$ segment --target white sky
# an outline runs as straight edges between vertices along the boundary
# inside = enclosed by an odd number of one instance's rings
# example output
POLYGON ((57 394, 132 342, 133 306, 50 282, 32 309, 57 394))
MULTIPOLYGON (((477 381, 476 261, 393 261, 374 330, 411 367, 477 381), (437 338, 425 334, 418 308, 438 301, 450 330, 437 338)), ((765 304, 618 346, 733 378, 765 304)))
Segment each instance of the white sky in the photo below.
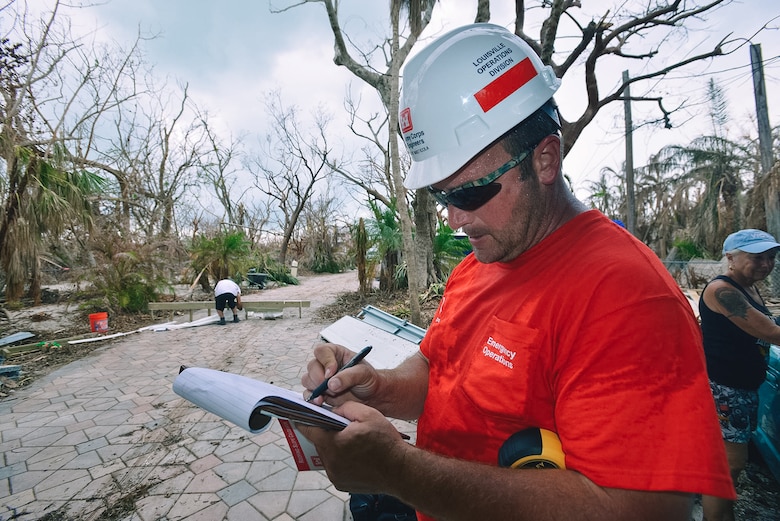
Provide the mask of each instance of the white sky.
MULTIPOLYGON (((138 32, 159 35, 143 45, 148 59, 160 77, 189 84, 192 99, 234 135, 265 133, 263 95, 280 88, 285 106, 298 106, 303 114, 319 105, 337 117, 343 114, 343 99, 348 86, 362 90, 365 98, 377 103, 375 94, 344 68, 333 64, 333 39, 321 4, 304 5, 279 14, 271 14, 269 6, 280 8, 296 0, 182 0, 103 0, 101 4, 73 12, 74 26, 97 30, 102 36, 128 45, 138 32)), ((635 166, 643 165, 648 155, 668 143, 687 144, 692 138, 710 131, 705 94, 706 83, 713 75, 725 90, 732 119, 731 138, 748 132, 756 138, 755 111, 748 45, 733 55, 696 68, 693 72, 675 74, 676 82, 632 86, 632 96, 642 95, 644 89, 657 88, 653 95, 665 95, 667 110, 683 97, 693 104, 690 110, 673 116, 674 130, 640 127, 634 134, 635 166)), ((769 19, 774 30, 762 32, 751 42, 761 44, 767 85, 770 125, 780 125, 780 3, 775 0, 743 0, 721 10, 715 17, 672 45, 676 58, 702 52, 730 31, 734 38, 750 38, 769 19)), ((625 153, 622 104, 617 103, 604 110, 587 129, 565 161, 565 169, 581 198, 589 180, 595 179, 604 166, 620 171, 625 153)), ((377 41, 376 35, 387 33, 386 12, 388 3, 374 0, 342 0, 340 8, 343 30, 362 42, 377 41)), ((429 36, 474 20, 476 0, 442 0, 436 6, 435 17, 425 34, 429 36)), ((573 120, 584 105, 580 78, 567 76, 556 98, 565 118, 573 120)), ((632 75, 642 74, 641 63, 609 63, 598 69, 603 90, 616 84, 625 68, 632 75)), ((493 1, 491 22, 512 28, 514 1, 493 1)), ((651 103, 632 106, 635 124, 658 115, 651 103)), ((589 3, 594 14, 601 14, 606 1, 589 3)), ((529 24, 526 31, 535 35, 529 24)), ((620 5, 638 3, 630 0, 620 5)))

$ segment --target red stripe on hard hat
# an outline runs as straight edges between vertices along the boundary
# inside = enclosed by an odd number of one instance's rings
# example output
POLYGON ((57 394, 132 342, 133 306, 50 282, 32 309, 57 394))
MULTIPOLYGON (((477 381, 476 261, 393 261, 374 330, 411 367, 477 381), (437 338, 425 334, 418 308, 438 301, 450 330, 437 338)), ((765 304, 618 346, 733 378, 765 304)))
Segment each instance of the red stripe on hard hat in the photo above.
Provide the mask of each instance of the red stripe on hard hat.
POLYGON ((490 83, 474 95, 477 101, 484 112, 487 112, 535 77, 537 76, 537 72, 529 58, 526 58, 511 68, 495 80, 490 83))

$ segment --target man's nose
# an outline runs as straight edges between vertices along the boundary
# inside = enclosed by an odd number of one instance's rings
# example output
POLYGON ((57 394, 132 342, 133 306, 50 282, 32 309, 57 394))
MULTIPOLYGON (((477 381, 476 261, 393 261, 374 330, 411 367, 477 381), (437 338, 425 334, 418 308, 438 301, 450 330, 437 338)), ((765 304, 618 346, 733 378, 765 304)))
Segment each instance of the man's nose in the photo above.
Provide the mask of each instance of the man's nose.
POLYGON ((447 207, 449 225, 452 230, 456 230, 463 227, 463 225, 467 224, 469 221, 470 212, 460 209, 450 203, 447 207))

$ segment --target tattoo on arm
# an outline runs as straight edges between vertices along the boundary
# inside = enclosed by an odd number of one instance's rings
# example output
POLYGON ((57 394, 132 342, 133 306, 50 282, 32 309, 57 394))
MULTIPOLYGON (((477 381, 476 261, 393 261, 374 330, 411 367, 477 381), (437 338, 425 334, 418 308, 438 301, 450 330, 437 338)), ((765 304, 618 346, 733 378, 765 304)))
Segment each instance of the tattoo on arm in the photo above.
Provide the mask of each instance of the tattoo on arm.
POLYGON ((715 290, 715 297, 719 304, 728 312, 728 316, 735 316, 743 319, 747 319, 747 313, 749 306, 748 302, 740 292, 735 289, 729 288, 720 288, 715 290))

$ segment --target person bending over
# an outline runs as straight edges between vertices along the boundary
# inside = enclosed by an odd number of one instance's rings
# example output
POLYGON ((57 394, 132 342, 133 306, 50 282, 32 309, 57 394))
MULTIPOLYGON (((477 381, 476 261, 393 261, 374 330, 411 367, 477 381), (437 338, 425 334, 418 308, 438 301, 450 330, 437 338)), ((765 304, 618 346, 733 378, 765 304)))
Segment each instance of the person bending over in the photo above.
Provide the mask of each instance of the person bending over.
POLYGON ((220 319, 218 324, 225 325, 226 323, 224 312, 225 308, 229 307, 233 314, 233 323, 239 322, 238 311, 243 309, 241 301, 241 291, 239 286, 232 279, 223 279, 218 282, 215 287, 215 294, 216 310, 220 319))

